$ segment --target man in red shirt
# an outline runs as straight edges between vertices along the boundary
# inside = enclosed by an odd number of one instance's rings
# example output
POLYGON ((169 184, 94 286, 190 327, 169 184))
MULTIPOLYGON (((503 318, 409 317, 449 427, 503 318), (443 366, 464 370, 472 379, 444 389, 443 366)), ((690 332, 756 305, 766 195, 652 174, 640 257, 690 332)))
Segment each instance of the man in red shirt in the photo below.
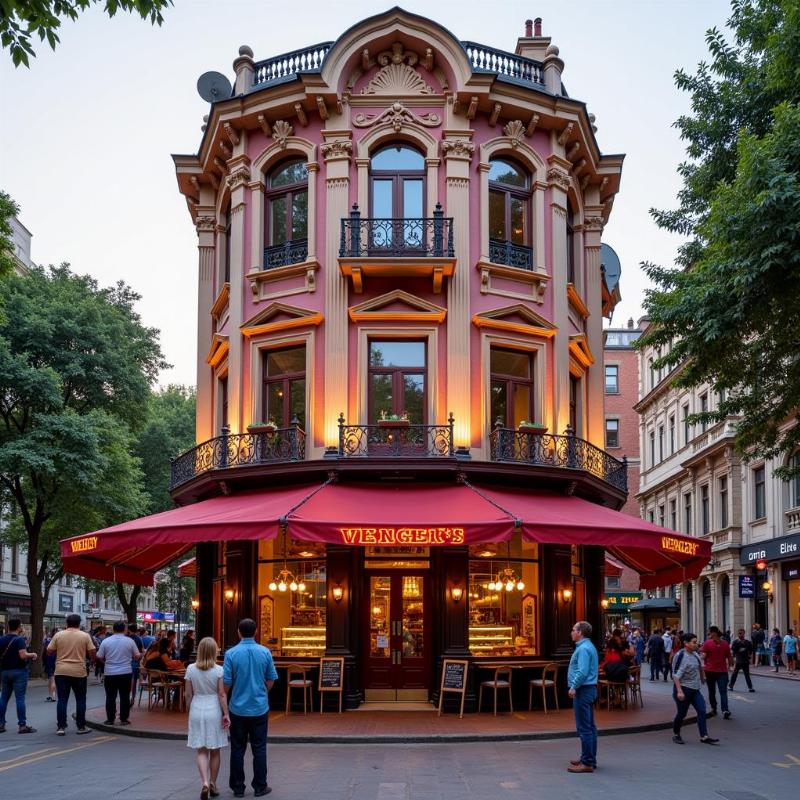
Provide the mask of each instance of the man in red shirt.
POLYGON ((708 633, 708 638, 699 649, 704 659, 704 668, 709 698, 712 714, 716 715, 717 707, 716 690, 719 690, 721 705, 724 719, 730 719, 731 715, 728 706, 728 692, 729 669, 734 665, 730 645, 722 638, 718 626, 710 626, 708 633))

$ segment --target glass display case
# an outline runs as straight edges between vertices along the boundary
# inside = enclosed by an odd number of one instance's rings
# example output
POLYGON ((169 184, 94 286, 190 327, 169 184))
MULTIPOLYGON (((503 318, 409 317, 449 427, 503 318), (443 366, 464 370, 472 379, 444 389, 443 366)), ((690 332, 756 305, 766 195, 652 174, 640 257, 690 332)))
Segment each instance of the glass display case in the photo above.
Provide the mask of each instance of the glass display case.
POLYGON ((515 655, 513 626, 509 625, 469 625, 469 648, 473 655, 483 656, 515 655))
POLYGON ((281 652, 282 656, 299 657, 320 657, 325 654, 326 640, 326 627, 322 626, 298 626, 282 627, 281 632, 281 652))

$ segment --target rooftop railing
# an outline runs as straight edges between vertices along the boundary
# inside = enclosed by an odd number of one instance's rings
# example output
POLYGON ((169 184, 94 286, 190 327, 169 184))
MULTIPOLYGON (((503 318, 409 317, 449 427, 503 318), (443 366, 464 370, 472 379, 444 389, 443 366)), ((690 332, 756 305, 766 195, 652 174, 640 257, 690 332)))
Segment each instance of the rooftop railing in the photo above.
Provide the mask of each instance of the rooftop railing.
POLYGON ((460 43, 466 52, 472 68, 492 72, 519 80, 543 86, 544 82, 543 71, 541 62, 494 48, 468 41, 464 41, 460 43))
POLYGON ((255 63, 255 72, 253 82, 254 88, 275 81, 293 76, 301 72, 319 70, 325 57, 334 43, 330 42, 324 42, 283 54, 255 63))

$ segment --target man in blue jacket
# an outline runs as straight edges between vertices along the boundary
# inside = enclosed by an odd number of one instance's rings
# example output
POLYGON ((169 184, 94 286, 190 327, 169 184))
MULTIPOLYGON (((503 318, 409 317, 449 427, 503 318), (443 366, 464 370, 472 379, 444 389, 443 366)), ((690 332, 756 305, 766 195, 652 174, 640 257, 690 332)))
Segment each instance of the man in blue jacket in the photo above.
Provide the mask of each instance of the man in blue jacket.
POLYGON ((569 664, 567 680, 569 689, 569 696, 573 699, 573 703, 577 733, 581 742, 581 759, 571 761, 567 771, 574 773, 592 773, 597 766, 596 756, 597 752, 597 731, 594 720, 594 705, 597 695, 598 669, 598 653, 590 638, 592 631, 591 625, 585 621, 578 621, 572 628, 571 637, 576 646, 569 664))

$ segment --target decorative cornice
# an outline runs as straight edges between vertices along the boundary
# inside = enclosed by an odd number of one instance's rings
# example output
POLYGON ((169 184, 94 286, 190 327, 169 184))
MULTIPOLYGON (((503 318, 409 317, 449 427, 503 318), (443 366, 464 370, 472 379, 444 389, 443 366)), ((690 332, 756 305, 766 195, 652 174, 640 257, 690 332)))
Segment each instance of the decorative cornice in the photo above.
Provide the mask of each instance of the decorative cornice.
POLYGON ((402 42, 394 42, 390 51, 383 51, 377 56, 377 61, 382 67, 362 91, 361 95, 431 95, 436 93, 433 87, 426 83, 414 68, 420 57, 414 52, 405 50, 402 42))
POLYGON ((415 124, 426 127, 435 127, 441 124, 441 118, 435 112, 429 112, 421 116, 413 113, 400 102, 396 101, 380 114, 376 115, 361 113, 357 114, 353 123, 353 127, 364 128, 370 127, 383 123, 391 125, 395 132, 400 132, 403 126, 407 124, 415 124))
POLYGON ((590 312, 588 308, 572 283, 567 283, 567 296, 569 302, 584 320, 590 316, 590 312))
POLYGON ((320 145, 320 151, 326 162, 332 160, 345 158, 349 158, 352 153, 352 141, 344 139, 337 139, 320 145))
POLYGON ((337 177, 335 178, 327 178, 326 181, 328 188, 349 188, 349 177, 337 177))
POLYGON ((293 128, 289 123, 283 120, 277 120, 272 127, 272 137, 281 149, 285 149, 287 145, 287 139, 293 135, 293 128))
POLYGON ((468 189, 469 187, 469 178, 458 177, 448 176, 446 180, 447 185, 455 188, 468 189))
POLYGON ((511 146, 514 148, 518 147, 524 140, 526 133, 526 128, 520 120, 515 120, 508 123, 503 129, 504 134, 511 139, 511 146))

